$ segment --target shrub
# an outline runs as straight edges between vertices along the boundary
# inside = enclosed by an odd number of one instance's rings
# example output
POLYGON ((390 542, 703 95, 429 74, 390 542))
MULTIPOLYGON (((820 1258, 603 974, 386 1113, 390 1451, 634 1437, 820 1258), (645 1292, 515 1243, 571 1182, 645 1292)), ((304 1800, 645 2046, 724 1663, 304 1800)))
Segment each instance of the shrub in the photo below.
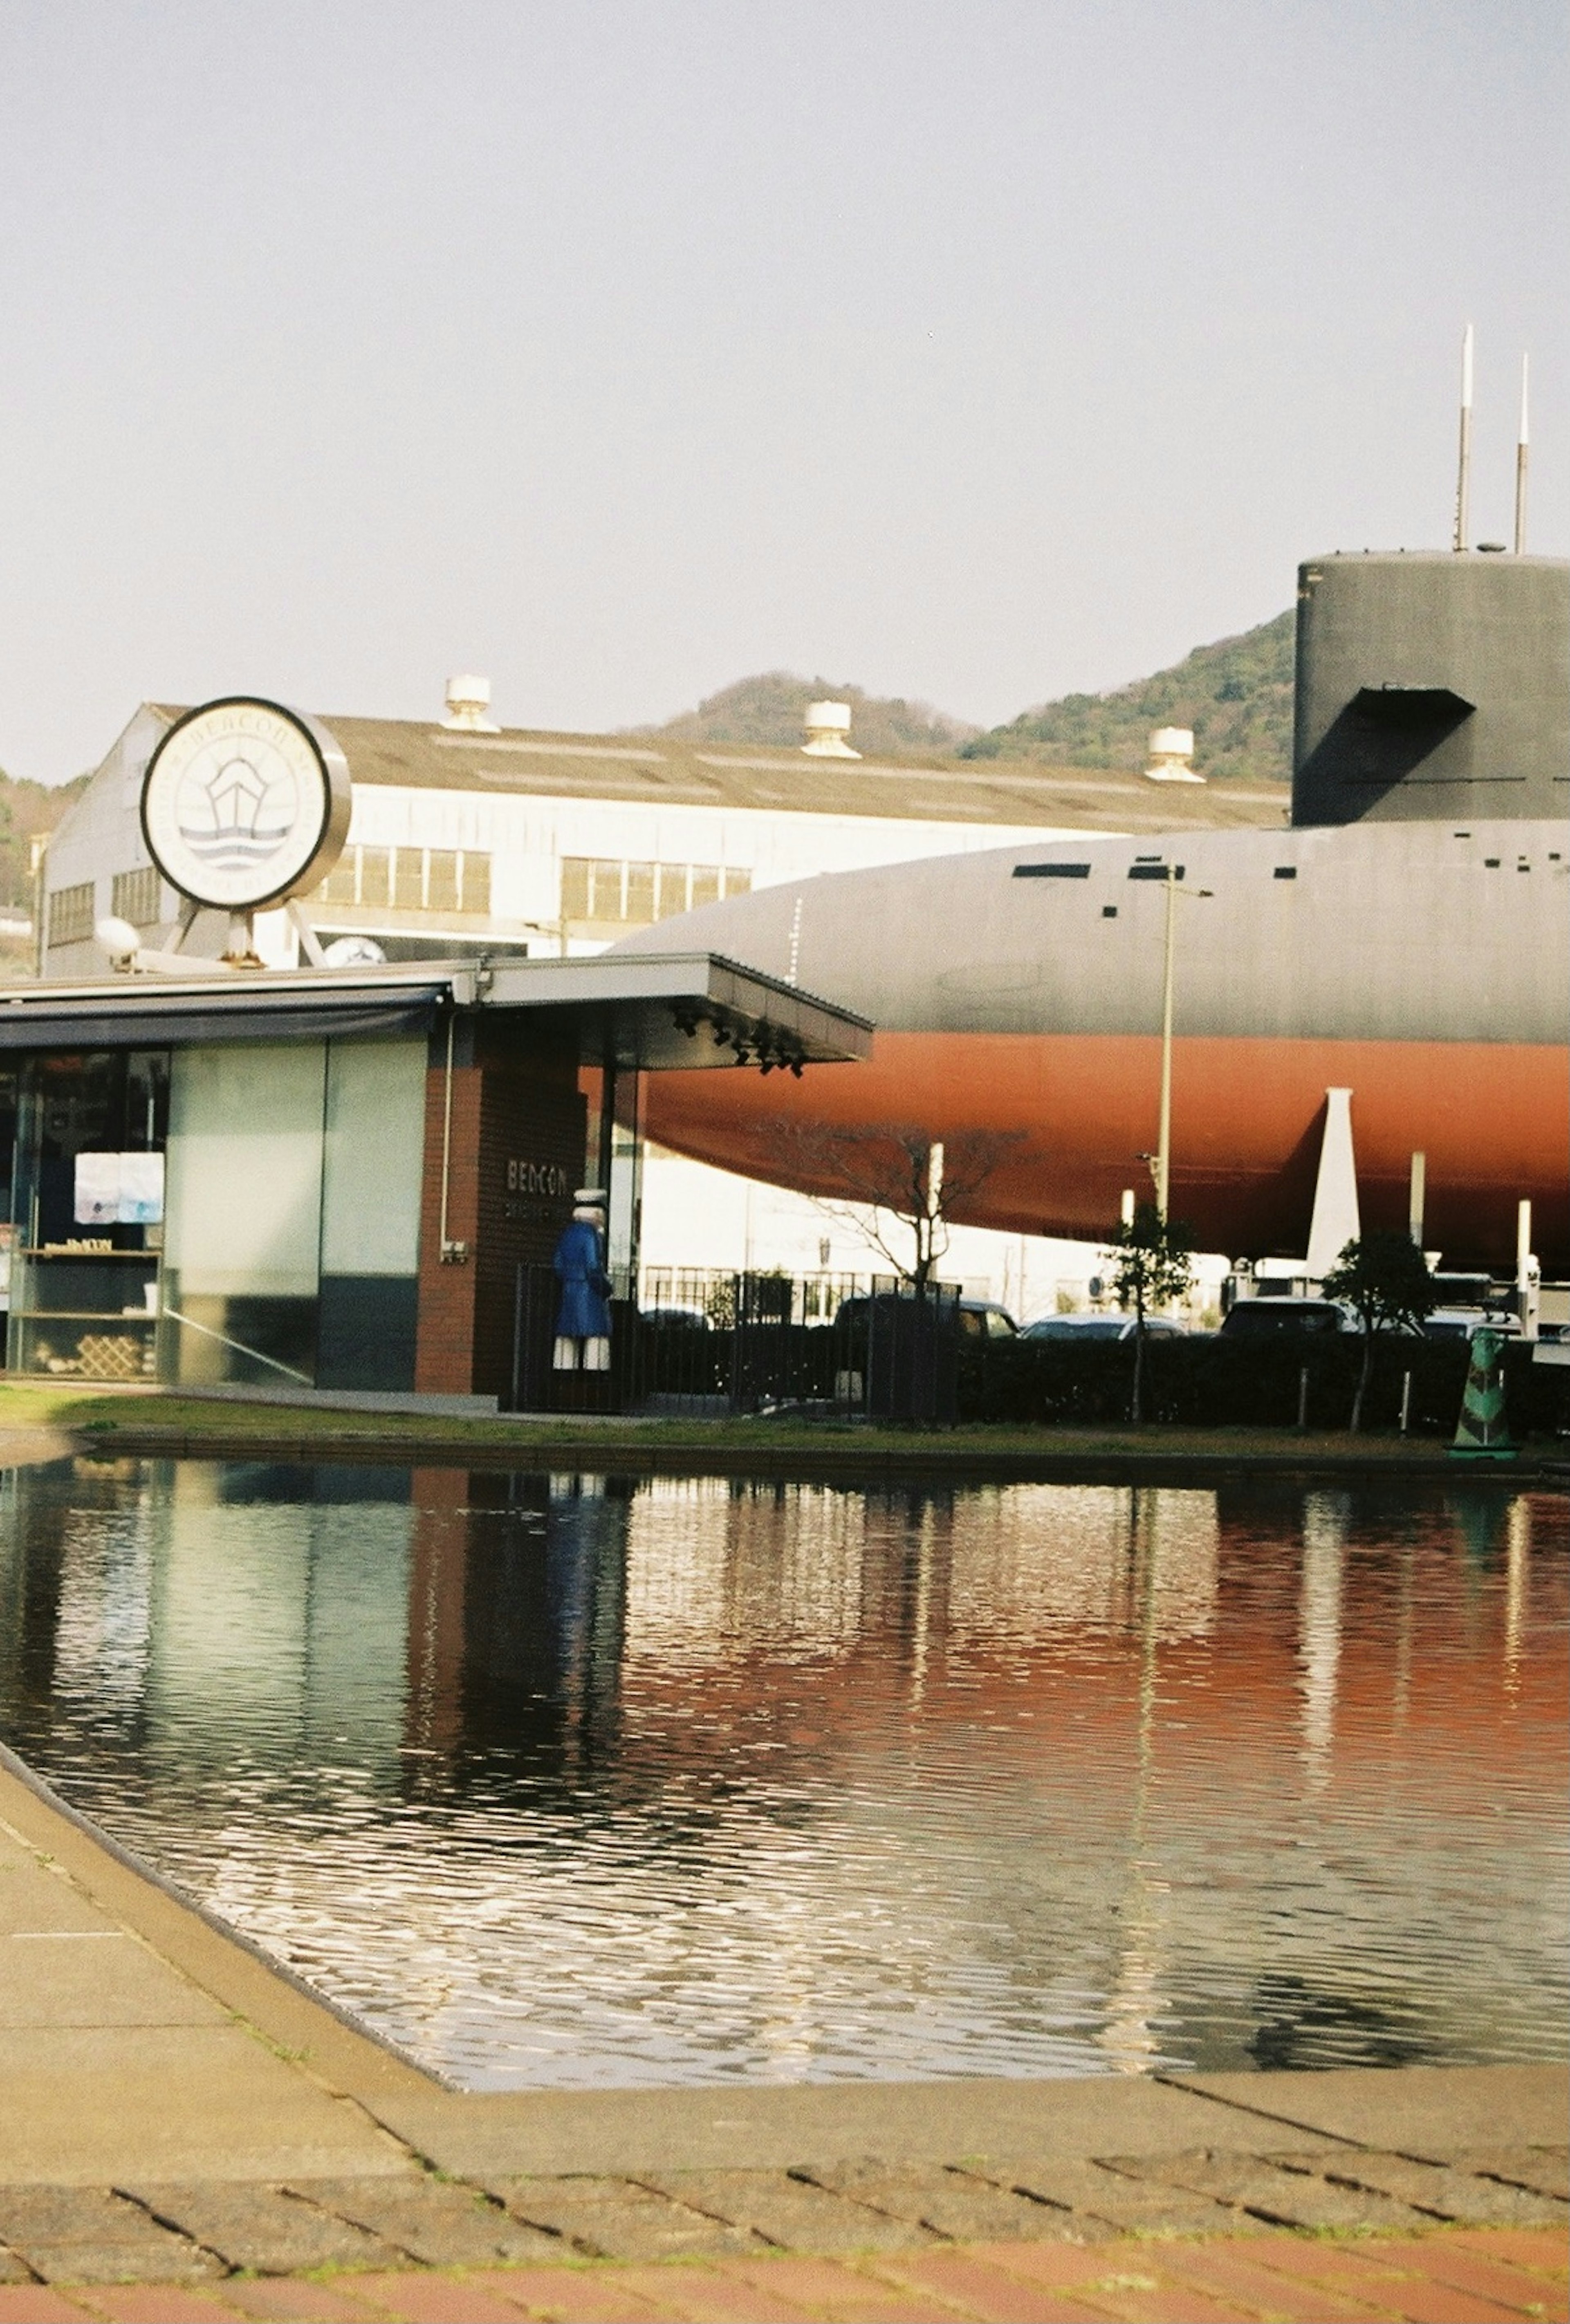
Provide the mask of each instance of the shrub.
MULTIPOLYGON (((1361 1333, 1293 1342, 1285 1339, 1207 1337, 1153 1341, 1147 1346, 1147 1408, 1151 1420, 1196 1426, 1291 1427, 1297 1423, 1301 1371, 1308 1370, 1307 1425, 1314 1430, 1347 1428, 1363 1353, 1361 1333)), ((1131 1343, 1021 1340, 963 1343, 958 1405, 962 1421, 1121 1425, 1129 1414, 1135 1351, 1131 1343)), ((1398 1426, 1404 1373, 1413 1375, 1408 1423, 1411 1434, 1448 1441, 1455 1430, 1469 1358, 1464 1342, 1381 1334, 1376 1343, 1365 1411, 1365 1425, 1387 1434, 1398 1426)), ((1528 1347, 1506 1346, 1506 1382, 1512 1434, 1541 1437, 1570 1432, 1570 1369, 1533 1365, 1528 1347)))

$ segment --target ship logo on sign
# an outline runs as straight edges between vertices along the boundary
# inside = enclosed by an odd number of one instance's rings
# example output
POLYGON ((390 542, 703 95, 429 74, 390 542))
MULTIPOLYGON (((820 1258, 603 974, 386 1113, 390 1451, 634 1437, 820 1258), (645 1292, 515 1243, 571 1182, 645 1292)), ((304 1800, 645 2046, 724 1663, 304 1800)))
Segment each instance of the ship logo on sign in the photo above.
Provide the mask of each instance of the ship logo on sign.
POLYGON ((346 835, 351 805, 348 768, 336 740, 317 720, 254 697, 228 697, 186 713, 173 724, 149 761, 143 787, 142 820, 149 856, 171 885, 197 903, 241 911, 308 892, 330 872, 346 835))
POLYGON ((288 840, 300 816, 299 788, 288 768, 270 779, 248 758, 237 755, 203 776, 189 775, 179 798, 180 834, 200 861, 213 869, 240 872, 264 865, 288 840))

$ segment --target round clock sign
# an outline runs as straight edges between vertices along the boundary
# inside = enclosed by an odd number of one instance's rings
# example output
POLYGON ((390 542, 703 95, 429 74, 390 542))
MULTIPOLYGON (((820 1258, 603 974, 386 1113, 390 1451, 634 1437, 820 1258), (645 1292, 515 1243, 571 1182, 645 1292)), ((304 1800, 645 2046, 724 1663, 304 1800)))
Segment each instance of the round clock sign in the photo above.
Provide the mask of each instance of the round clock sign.
POLYGON ((328 875, 341 851, 349 823, 351 787, 346 761, 337 742, 317 721, 262 699, 237 697, 215 701, 186 713, 165 734, 149 763, 142 791, 142 825, 152 861, 173 887, 199 904, 233 911, 247 910, 309 891, 328 875))

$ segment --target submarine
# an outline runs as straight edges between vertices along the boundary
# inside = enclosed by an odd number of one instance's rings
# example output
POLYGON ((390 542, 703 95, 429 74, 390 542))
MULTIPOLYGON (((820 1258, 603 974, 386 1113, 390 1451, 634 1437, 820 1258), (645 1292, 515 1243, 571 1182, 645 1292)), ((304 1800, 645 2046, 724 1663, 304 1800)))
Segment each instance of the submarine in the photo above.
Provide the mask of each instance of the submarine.
POLYGON ((870 1058, 804 1074, 679 1070, 649 1078, 641 1127, 668 1148, 754 1178, 843 1199, 846 1142, 893 1148, 916 1138, 991 1157, 949 1190, 951 1217, 1014 1232, 1104 1239, 1159 1142, 1167 916, 1174 919, 1168 1208, 1205 1248, 1251 1259, 1305 1253, 1331 1092, 1346 1092, 1362 1226, 1416 1226, 1448 1266, 1513 1272, 1523 1200, 1545 1275, 1570 1270, 1570 562, 1464 548, 1320 557, 1298 568, 1292 805, 1282 830, 1185 830, 1179 838, 1079 837, 800 880, 703 908, 623 942, 639 954, 709 950, 799 985, 873 1020, 870 1058))

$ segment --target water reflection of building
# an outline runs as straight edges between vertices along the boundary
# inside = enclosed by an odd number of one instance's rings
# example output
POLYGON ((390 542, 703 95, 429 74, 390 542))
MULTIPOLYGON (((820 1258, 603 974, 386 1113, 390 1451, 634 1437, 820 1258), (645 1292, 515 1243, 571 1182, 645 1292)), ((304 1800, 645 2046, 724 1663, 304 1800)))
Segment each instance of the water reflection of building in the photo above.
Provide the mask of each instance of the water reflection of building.
POLYGON ((70 1720, 89 1707, 96 1720, 110 1707, 131 1729, 147 1727, 178 1737, 180 1757, 193 1771, 276 1763, 286 1753, 340 1755, 383 1771, 394 1762, 403 1717, 400 1688, 388 1683, 399 1665, 405 1627, 411 1521, 406 1472, 348 1468, 328 1471, 189 1462, 160 1464, 148 1476, 134 1463, 106 1480, 80 1463, 69 1503, 23 1471, 20 1493, 26 1527, 69 1545, 58 1568, 50 1692, 58 1715, 70 1720), (85 1512, 111 1517, 108 1524, 82 1523, 85 1512))
POLYGON ((409 1574, 407 1753, 441 1765, 444 1782, 467 1760, 508 1756, 522 1766, 590 1765, 614 1738, 620 1676, 626 1491, 605 1491, 598 1480, 426 1469, 413 1473, 414 1526, 409 1574))
POLYGON ((941 1628, 950 1651, 1005 1634, 1024 1649, 1067 1628, 1121 1628, 1132 1614, 1140 1559, 1150 1561, 1158 1628, 1164 1638, 1202 1635, 1209 1628, 1216 1588, 1217 1538, 1213 1494, 1150 1489, 1030 1487, 901 1493, 791 1487, 792 1523, 780 1525, 777 1489, 717 1480, 651 1480, 633 1505, 628 1539, 627 1649, 629 1660, 664 1665, 732 1659, 742 1641, 760 1651, 809 1639, 819 1652, 852 1651, 867 1628, 883 1643, 901 1628, 897 1609, 910 1595, 905 1569, 925 1542, 940 1552, 941 1628))
POLYGON ((952 2070, 976 2024, 985 2070, 1146 2067, 1161 2057, 1306 2065, 1519 2046, 1520 1996, 1556 1970, 1558 1897, 1546 1853, 1565 1646, 1545 1618, 1565 1593, 1563 1508, 1527 1495, 1399 1509, 1371 1495, 1116 1493, 1051 1487, 928 1494, 667 1480, 599 1489, 588 1480, 91 1466, 13 1479, 0 1565, 0 1682, 6 1729, 106 1816, 147 1814, 161 1784, 179 1807, 155 1834, 184 1877, 270 1941, 335 1941, 458 2043, 494 2008, 551 2018, 545 2079, 570 2078, 596 2008, 699 2054, 719 2023, 760 2071, 792 2077, 887 2034, 908 2070, 952 2070))

